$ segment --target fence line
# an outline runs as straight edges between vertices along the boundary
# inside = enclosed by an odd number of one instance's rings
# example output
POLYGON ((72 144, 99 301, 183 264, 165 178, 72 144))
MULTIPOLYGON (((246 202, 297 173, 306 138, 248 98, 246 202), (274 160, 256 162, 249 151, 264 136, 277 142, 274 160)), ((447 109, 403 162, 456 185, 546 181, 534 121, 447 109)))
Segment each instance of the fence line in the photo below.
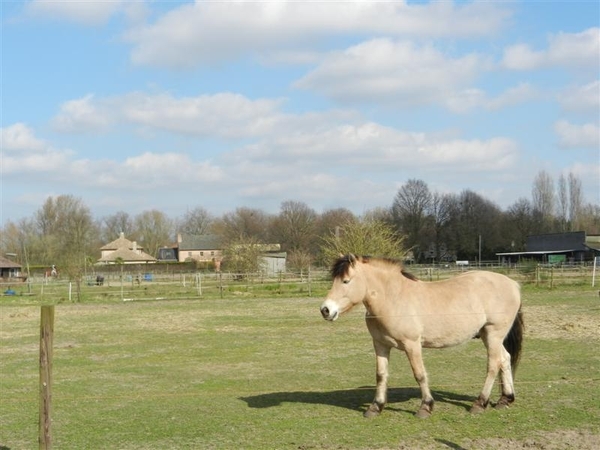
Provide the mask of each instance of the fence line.
MULTIPOLYGON (((207 273, 199 272, 183 273, 153 274, 149 277, 114 274, 105 275, 102 283, 96 281, 96 276, 90 276, 78 282, 62 279, 49 279, 33 277, 23 283, 0 283, 0 293, 4 295, 29 297, 35 300, 56 299, 60 301, 96 301, 117 300, 126 301, 163 298, 178 299, 183 298, 188 299, 211 297, 238 297, 248 294, 256 296, 285 295, 295 296, 302 295, 306 296, 323 295, 332 284, 328 271, 311 271, 310 277, 305 273, 292 272, 282 273, 274 277, 268 277, 259 273, 207 273)), ((524 285, 553 288, 559 285, 591 284, 593 273, 591 266, 559 266, 523 265, 515 267, 499 267, 494 270, 503 273, 524 285)), ((466 270, 455 267, 430 267, 412 265, 406 269, 423 281, 436 281, 446 279, 466 270)))

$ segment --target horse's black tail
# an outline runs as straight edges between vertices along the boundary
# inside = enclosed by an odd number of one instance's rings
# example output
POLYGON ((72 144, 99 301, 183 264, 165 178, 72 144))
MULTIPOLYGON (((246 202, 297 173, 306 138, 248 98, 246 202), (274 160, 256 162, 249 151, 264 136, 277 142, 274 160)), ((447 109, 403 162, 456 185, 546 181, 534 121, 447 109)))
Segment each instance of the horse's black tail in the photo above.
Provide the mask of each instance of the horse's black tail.
POLYGON ((513 378, 521 355, 522 343, 524 331, 524 326, 523 315, 520 308, 517 314, 510 330, 503 342, 504 347, 509 353, 511 357, 511 365, 513 376, 513 378))

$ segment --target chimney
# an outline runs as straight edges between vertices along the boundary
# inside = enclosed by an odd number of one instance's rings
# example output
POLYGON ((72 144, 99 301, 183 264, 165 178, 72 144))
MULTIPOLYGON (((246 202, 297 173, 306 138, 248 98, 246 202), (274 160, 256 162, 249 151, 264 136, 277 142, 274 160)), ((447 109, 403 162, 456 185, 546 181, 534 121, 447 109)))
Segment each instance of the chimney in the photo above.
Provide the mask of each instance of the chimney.
POLYGON ((137 253, 137 243, 138 242, 134 241, 132 243, 132 251, 136 253, 137 253))

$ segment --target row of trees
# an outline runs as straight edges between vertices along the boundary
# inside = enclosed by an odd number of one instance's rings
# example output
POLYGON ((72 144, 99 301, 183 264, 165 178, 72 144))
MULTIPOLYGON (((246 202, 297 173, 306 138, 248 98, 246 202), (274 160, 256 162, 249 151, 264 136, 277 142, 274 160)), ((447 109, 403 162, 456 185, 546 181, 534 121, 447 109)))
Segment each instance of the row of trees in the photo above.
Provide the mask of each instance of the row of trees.
POLYGON ((533 183, 531 199, 520 198, 505 210, 471 190, 466 190, 458 194, 443 194, 431 191, 423 180, 410 180, 399 189, 391 208, 392 220, 397 229, 405 232, 407 245, 413 249, 418 260, 479 259, 494 259, 497 252, 525 250, 526 239, 528 235, 583 230, 590 234, 600 233, 600 205, 584 202, 581 180, 571 172, 568 176, 561 175, 556 184, 549 173, 542 171, 537 174, 533 183))
POLYGON ((505 210, 472 190, 465 190, 457 194, 432 192, 425 181, 413 179, 406 182, 398 191, 390 207, 370 211, 359 217, 346 209, 331 209, 319 214, 303 202, 289 200, 282 203, 278 214, 269 214, 261 210, 241 207, 218 218, 199 206, 174 219, 157 210, 146 211, 134 216, 122 211, 96 220, 81 199, 68 195, 49 197, 33 216, 16 222, 8 221, 1 231, 0 248, 3 254, 16 253, 21 264, 52 265, 69 268, 73 277, 99 258, 99 247, 117 238, 120 232, 144 247, 146 252, 156 256, 159 247, 172 245, 177 233, 220 235, 226 251, 232 261, 241 247, 262 243, 279 243, 288 254, 288 261, 292 266, 305 267, 310 263, 328 264, 337 252, 351 251, 358 253, 385 256, 399 256, 406 252, 417 262, 446 261, 457 259, 495 259, 495 252, 523 250, 527 236, 531 234, 583 230, 591 234, 600 233, 600 205, 585 203, 582 195, 581 182, 575 175, 561 176, 555 184, 550 174, 541 171, 533 183, 531 199, 521 198, 505 210))

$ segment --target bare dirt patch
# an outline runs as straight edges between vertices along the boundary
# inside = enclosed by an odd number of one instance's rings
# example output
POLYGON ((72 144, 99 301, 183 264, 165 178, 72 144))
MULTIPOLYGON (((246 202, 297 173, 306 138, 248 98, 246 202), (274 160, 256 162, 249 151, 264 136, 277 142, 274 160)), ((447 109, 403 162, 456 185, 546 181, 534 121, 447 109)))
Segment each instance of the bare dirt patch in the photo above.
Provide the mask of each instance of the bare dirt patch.
POLYGON ((517 450, 524 449, 557 450, 575 449, 582 450, 593 450, 598 448, 600 441, 600 435, 591 432, 587 430, 558 430, 547 432, 539 432, 534 436, 521 441, 510 439, 502 439, 498 438, 474 440, 471 444, 464 447, 465 449, 498 450, 517 450))
POLYGON ((528 306, 523 308, 526 332, 527 337, 546 339, 596 339, 600 340, 600 325, 597 314, 590 314, 589 311, 581 310, 575 310, 568 305, 556 305, 552 306, 528 306))

